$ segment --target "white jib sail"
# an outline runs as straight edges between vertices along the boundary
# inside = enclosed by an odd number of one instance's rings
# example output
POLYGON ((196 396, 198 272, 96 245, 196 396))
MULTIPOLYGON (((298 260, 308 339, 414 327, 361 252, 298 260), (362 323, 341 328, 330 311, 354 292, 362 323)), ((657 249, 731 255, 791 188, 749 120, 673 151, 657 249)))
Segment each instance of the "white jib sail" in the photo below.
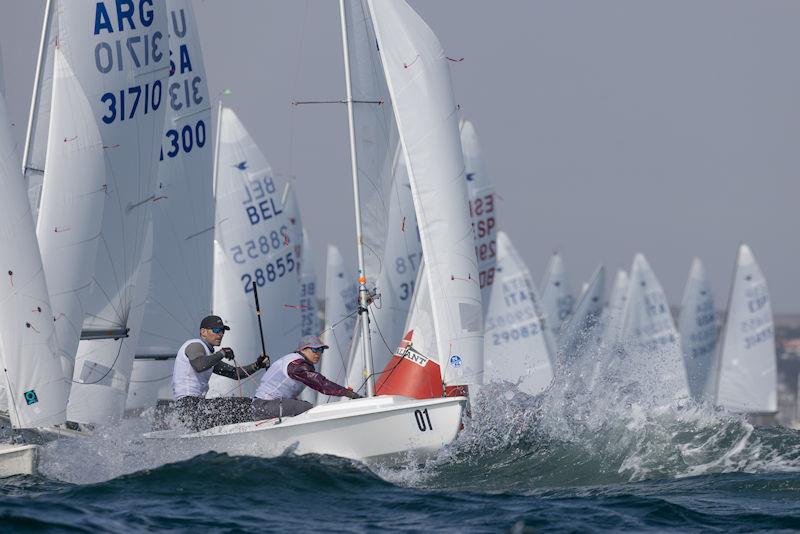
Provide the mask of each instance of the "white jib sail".
MULTIPOLYGON (((262 313, 262 323, 267 352, 275 359, 295 349, 300 330, 299 295, 299 253, 302 243, 302 229, 293 192, 285 179, 273 175, 271 167, 234 112, 223 107, 220 122, 220 141, 216 197, 216 240, 226 256, 225 261, 215 262, 215 287, 218 281, 225 290, 215 291, 214 313, 226 320, 235 316, 244 324, 246 313, 255 317, 253 282, 257 285, 262 313), (218 293, 225 301, 216 302, 218 293), (229 269, 228 273, 218 272, 217 269, 229 269), (239 289, 229 283, 235 279, 239 289)), ((258 328, 242 328, 234 335, 232 322, 222 346, 230 346, 236 353, 236 363, 242 365, 254 361, 261 352, 258 328), (257 350, 252 352, 250 339, 257 344, 257 350)), ((227 394, 239 394, 232 380, 233 387, 227 388, 227 394)), ((256 387, 255 380, 248 380, 248 387, 256 387)), ((229 380, 215 375, 214 382, 229 380)))
POLYGON ((199 39, 192 7, 188 0, 167 0, 170 40, 170 76, 165 88, 167 110, 158 173, 158 182, 152 210, 154 230, 153 257, 145 316, 137 348, 137 358, 174 357, 178 349, 186 340, 197 336, 201 319, 210 314, 213 285, 214 200, 212 190, 212 155, 213 145, 210 102, 199 39))
POLYGON ((23 170, 28 190, 28 196, 32 209, 34 221, 36 224, 41 198, 46 156, 48 148, 48 129, 50 122, 51 102, 54 71, 54 54, 58 40, 58 0, 47 0, 41 38, 36 72, 24 152, 23 170))
POLYGON ((52 310, 50 306, 44 271, 36 239, 33 220, 20 170, 19 159, 11 132, 4 95, 0 91, 0 179, 3 185, 3 194, 0 198, 0 239, 3 244, 0 260, 3 278, 0 288, 0 363, 2 367, 2 384, 12 425, 16 428, 27 428, 59 424, 65 421, 68 384, 63 373, 56 343, 52 310))
MULTIPOLYGON (((384 369, 405 333, 404 327, 413 295, 422 251, 409 181, 391 101, 366 0, 348 0, 344 5, 344 15, 348 38, 348 53, 353 104, 353 118, 359 190, 359 211, 361 215, 363 248, 367 285, 375 288, 378 297, 369 308, 372 345, 373 368, 378 373, 384 369)), ((349 385, 356 387, 364 382, 364 367, 361 329, 356 329, 350 357, 349 385)))
POLYGON ((85 313, 82 338, 76 357, 74 380, 68 408, 68 419, 86 423, 99 423, 120 417, 123 412, 138 334, 130 318, 136 297, 140 263, 146 254, 144 248, 156 186, 158 158, 168 101, 169 49, 166 5, 162 2, 138 2, 125 12, 108 0, 100 2, 59 2, 59 46, 72 68, 91 105, 104 148, 106 185, 101 231, 92 287, 83 301, 85 313))
POLYGON ((709 389, 709 380, 715 380, 716 375, 713 371, 717 333, 714 302, 709 279, 703 264, 699 258, 694 258, 683 295, 678 326, 691 396, 697 400, 702 400, 709 389))
POLYGON ((489 179, 475 129, 470 121, 462 120, 460 124, 460 136, 465 167, 465 176, 469 198, 469 213, 473 232, 475 251, 478 263, 480 285, 482 290, 483 314, 487 313, 497 262, 497 231, 496 198, 493 185, 489 179))
POLYGON ((58 48, 54 53, 53 95, 49 129, 49 146, 46 159, 41 168, 45 170, 37 228, 37 234, 55 318, 55 325, 64 375, 71 378, 84 319, 84 305, 94 273, 107 188, 103 143, 90 103, 62 50, 58 48))
POLYGON ((463 160, 447 56, 437 38, 421 18, 404 1, 382 2, 370 1, 369 6, 408 170, 426 266, 438 357, 441 364, 444 383, 450 385, 481 384, 483 372, 483 332, 481 294, 471 229, 466 209, 468 198, 465 183, 463 160))
POLYGON ((665 385, 664 391, 669 391, 673 398, 685 397, 688 393, 688 386, 679 339, 666 296, 657 278, 642 254, 637 254, 633 261, 628 287, 626 305, 620 337, 620 341, 624 351, 620 368, 624 370, 624 378, 636 378, 642 373, 658 373, 660 382, 665 385), (649 365, 641 365, 645 360, 649 365))
POLYGON ((720 345, 715 403, 731 411, 745 413, 773 413, 777 411, 777 367, 775 345, 774 322, 766 280, 749 247, 743 244, 739 248, 728 307, 728 312, 720 345))
POLYGON ((541 290, 542 303, 545 315, 545 320, 555 339, 559 339, 561 326, 571 316, 575 302, 575 298, 573 294, 561 256, 556 251, 549 261, 542 281, 541 290))
POLYGON ((601 265, 594 272, 585 290, 576 304, 574 312, 562 329, 562 333, 559 343, 560 360, 567 365, 595 346, 600 326, 600 319, 603 311, 605 288, 605 267, 601 265))
POLYGON ((548 338, 550 334, 543 327, 542 314, 530 272, 520 257, 507 235, 501 231, 497 233, 497 261, 485 326, 485 371, 484 382, 501 381, 516 384, 521 391, 531 394, 541 393, 551 384, 554 375, 552 348, 554 344, 548 338))
MULTIPOLYGON (((339 384, 344 384, 346 380, 347 365, 351 342, 356 322, 357 297, 357 284, 346 274, 352 270, 345 268, 344 261, 339 251, 335 246, 329 245, 327 252, 325 302, 325 326, 323 340, 330 348, 324 353, 320 363, 320 372, 329 379, 339 384)), ((326 403, 339 398, 321 394, 317 394, 317 404, 326 403)))

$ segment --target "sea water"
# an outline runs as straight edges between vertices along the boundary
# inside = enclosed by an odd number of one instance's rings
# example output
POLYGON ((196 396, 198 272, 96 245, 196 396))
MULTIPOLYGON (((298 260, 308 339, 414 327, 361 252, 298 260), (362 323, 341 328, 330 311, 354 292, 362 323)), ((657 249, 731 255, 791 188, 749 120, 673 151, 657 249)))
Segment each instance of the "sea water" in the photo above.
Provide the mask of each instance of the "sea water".
POLYGON ((426 463, 395 466, 367 465, 334 457, 286 455, 270 459, 229 456, 212 452, 193 458, 177 444, 150 443, 140 437, 150 423, 142 418, 99 430, 87 440, 59 440, 44 447, 40 477, 11 477, 0 481, 0 530, 6 532, 33 530, 104 532, 167 530, 217 532, 268 531, 399 531, 494 532, 719 531, 800 530, 800 432, 778 427, 755 427, 743 417, 674 396, 659 378, 658 357, 643 358, 634 374, 624 365, 624 377, 587 372, 597 364, 571 365, 544 396, 533 398, 508 385, 485 385, 472 401, 471 414, 457 440, 426 463))

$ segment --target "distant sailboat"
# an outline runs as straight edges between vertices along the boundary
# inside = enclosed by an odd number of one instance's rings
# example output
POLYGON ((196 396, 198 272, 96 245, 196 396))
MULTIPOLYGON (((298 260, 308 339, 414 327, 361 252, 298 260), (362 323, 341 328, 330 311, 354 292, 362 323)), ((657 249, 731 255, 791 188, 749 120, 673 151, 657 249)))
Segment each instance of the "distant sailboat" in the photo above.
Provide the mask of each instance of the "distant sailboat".
POLYGON ((621 378, 625 380, 638 377, 647 378, 641 373, 657 372, 661 382, 670 399, 678 399, 688 395, 688 385, 679 338, 664 291, 644 256, 638 253, 634 258, 629 281, 623 322, 617 342, 623 351, 613 356, 618 359, 621 378))
POLYGON ((540 287, 543 310, 545 314, 545 322, 555 339, 559 339, 561 326, 572 314, 575 302, 575 298, 571 288, 562 257, 557 251, 550 258, 540 287))
POLYGON ((484 346, 485 370, 484 382, 501 381, 516 384, 521 391, 534 395, 543 392, 552 382, 555 372, 555 345, 550 332, 545 328, 538 296, 530 272, 505 232, 499 231, 497 235, 497 261, 485 325, 485 342, 484 346))
POLYGON ((690 392, 693 399, 702 400, 709 389, 709 380, 716 380, 716 375, 713 368, 716 350, 717 331, 714 302, 709 279, 703 264, 699 258, 694 258, 684 292, 678 325, 687 373, 690 392))
MULTIPOLYGON (((223 252, 223 256, 216 255, 215 268, 214 313, 222 317, 231 328, 223 344, 235 348, 237 365, 252 363, 261 353, 258 330, 254 322, 253 282, 257 283, 262 308, 264 335, 268 353, 276 358, 295 349, 300 335, 301 317, 298 307, 300 283, 299 263, 302 244, 302 224, 297 215, 293 190, 286 179, 275 175, 265 157, 234 112, 224 106, 221 110, 216 186, 216 240, 223 252)), ((240 385, 233 380, 214 374, 210 383, 211 395, 253 394, 258 381, 248 380, 240 385)))
POLYGON ((716 380, 713 397, 716 404, 734 412, 763 415, 770 415, 777 412, 777 368, 774 323, 769 292, 765 278, 749 247, 743 243, 739 248, 729 300, 726 320, 719 347, 716 380))
POLYGON ((493 185, 489 179, 486 169, 485 163, 474 126, 470 121, 462 120, 460 124, 460 133, 465 169, 465 177, 469 199, 469 211, 474 240, 484 312, 486 315, 490 300, 497 262, 497 234, 498 228, 496 206, 496 198, 493 185))
POLYGON ((566 365, 578 358, 588 349, 595 346, 601 323, 600 322, 604 304, 605 284, 605 268, 601 265, 596 269, 576 305, 574 312, 568 321, 562 326, 559 342, 559 359, 566 365))

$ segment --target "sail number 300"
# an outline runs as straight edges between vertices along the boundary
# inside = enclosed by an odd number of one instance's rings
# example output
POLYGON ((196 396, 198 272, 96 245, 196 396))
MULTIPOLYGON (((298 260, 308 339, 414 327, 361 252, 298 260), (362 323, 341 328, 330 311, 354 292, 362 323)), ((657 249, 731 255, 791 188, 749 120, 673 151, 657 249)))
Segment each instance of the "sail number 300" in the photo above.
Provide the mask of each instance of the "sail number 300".
POLYGON ((422 410, 415 410, 414 414, 415 416, 416 423, 420 431, 424 432, 428 430, 433 430, 432 422, 427 409, 422 410))

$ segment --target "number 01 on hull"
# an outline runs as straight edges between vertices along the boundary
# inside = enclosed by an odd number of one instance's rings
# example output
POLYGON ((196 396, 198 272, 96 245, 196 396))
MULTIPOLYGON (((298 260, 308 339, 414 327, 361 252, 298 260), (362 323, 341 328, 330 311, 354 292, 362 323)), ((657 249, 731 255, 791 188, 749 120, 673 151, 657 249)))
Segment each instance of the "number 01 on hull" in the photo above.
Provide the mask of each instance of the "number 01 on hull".
POLYGON ((424 460, 454 440, 460 430, 462 412, 467 400, 464 396, 419 400, 398 396, 378 396, 320 405, 298 416, 221 426, 194 433, 183 433, 174 430, 148 433, 145 437, 151 439, 178 440, 198 454, 210 451, 238 455, 273 457, 290 451, 296 454, 328 454, 361 461, 391 463, 409 458, 424 460))

